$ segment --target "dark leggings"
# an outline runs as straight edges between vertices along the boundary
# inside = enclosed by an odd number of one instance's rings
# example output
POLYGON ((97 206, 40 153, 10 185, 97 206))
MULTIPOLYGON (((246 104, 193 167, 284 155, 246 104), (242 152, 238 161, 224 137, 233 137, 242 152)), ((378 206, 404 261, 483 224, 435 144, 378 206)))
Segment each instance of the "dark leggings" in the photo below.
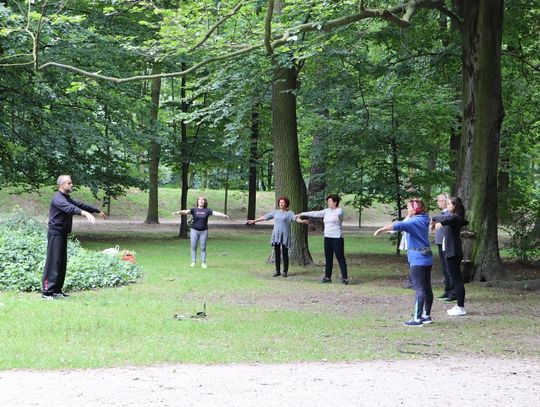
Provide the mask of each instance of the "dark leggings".
POLYGON ((274 249, 275 264, 276 272, 280 272, 281 254, 282 252, 283 256, 283 271, 284 273, 288 273, 289 263, 288 248, 283 244, 277 243, 273 243, 274 249))
POLYGON ((324 237, 324 249, 326 262, 325 273, 325 277, 330 279, 332 275, 333 265, 333 257, 335 253, 335 255, 340 267, 342 279, 348 279, 348 275, 347 266, 344 254, 344 238, 332 238, 324 237))
POLYGON ((465 290, 460 267, 462 258, 458 257, 447 257, 446 260, 447 269, 451 279, 453 285, 453 289, 456 296, 458 306, 463 307, 464 305, 465 294, 465 290))
POLYGON ((448 297, 455 297, 453 286, 453 282, 448 271, 444 252, 442 248, 442 244, 437 244, 439 257, 442 271, 444 278, 444 294, 448 297))
POLYGON ((414 318, 418 320, 420 319, 424 310, 425 310, 426 315, 430 315, 433 302, 433 293, 431 285, 431 270, 432 266, 410 266, 410 273, 415 291, 415 305, 414 318))

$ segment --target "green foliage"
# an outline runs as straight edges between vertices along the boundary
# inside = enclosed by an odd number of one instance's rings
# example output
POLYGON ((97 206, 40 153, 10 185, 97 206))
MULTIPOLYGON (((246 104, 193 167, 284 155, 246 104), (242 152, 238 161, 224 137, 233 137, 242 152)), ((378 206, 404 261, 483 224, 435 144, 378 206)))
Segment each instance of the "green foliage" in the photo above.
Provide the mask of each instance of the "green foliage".
MULTIPOLYGON (((538 208, 535 212, 529 207, 523 205, 510 209, 510 215, 511 221, 504 227, 510 234, 510 238, 509 247, 511 255, 519 261, 523 263, 528 263, 540 259, 540 242, 538 236, 534 236, 533 232, 537 218, 537 214, 538 208)), ((538 201, 535 205, 538 206, 538 201)))
MULTIPOLYGON (((41 287, 41 278, 46 257, 47 243, 47 237, 45 228, 35 220, 26 217, 21 213, 12 216, 0 224, 0 290, 11 291, 38 291, 41 287)), ((142 276, 142 269, 137 265, 121 260, 118 256, 95 252, 82 248, 78 240, 69 240, 68 245, 68 269, 64 286, 66 290, 85 290, 98 288, 119 286, 134 282, 142 276)))

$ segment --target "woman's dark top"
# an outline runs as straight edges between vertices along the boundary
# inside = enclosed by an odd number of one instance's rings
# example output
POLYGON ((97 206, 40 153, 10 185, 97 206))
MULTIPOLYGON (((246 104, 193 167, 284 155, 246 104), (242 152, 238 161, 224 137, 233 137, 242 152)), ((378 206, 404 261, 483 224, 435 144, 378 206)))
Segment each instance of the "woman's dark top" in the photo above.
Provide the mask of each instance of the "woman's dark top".
POLYGON ((449 258, 454 257, 463 258, 462 243, 460 235, 462 227, 468 224, 467 220, 456 214, 448 214, 446 215, 437 215, 432 218, 435 222, 439 222, 443 227, 443 232, 444 236, 443 241, 443 249, 445 253, 445 257, 449 258))
POLYGON ((193 217, 193 222, 191 228, 199 231, 203 231, 208 229, 208 219, 213 213, 212 209, 206 208, 200 208, 191 208, 190 211, 193 217))

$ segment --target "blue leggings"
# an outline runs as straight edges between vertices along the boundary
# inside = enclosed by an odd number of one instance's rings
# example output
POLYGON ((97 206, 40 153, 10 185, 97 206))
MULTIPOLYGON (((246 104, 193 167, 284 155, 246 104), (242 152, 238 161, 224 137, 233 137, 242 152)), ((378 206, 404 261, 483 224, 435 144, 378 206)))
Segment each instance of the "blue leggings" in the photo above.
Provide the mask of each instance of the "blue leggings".
POLYGON ((410 266, 410 274, 412 278, 413 287, 415 290, 415 303, 414 318, 418 320, 421 318, 422 314, 425 310, 426 315, 430 315, 433 302, 433 293, 431 285, 431 271, 432 266, 410 266))
POLYGON ((208 230, 198 231, 200 230, 191 229, 190 235, 191 245, 191 256, 192 262, 195 262, 197 257, 197 246, 200 241, 201 255, 201 262, 206 264, 206 249, 208 233, 208 230))

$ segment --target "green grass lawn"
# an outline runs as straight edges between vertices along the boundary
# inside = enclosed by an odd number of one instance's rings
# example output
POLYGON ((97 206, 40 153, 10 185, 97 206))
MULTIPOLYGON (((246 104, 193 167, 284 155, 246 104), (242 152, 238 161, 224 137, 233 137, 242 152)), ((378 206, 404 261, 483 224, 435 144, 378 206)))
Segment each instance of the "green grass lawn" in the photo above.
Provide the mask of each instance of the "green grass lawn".
MULTIPOLYGON (((538 355, 540 332, 540 306, 538 294, 490 288, 477 284, 466 285, 468 317, 451 318, 446 315, 447 306, 436 302, 433 312, 434 324, 420 328, 405 328, 400 324, 411 316, 414 292, 401 288, 400 282, 405 277, 406 263, 392 255, 393 249, 385 239, 375 239, 366 234, 346 235, 346 249, 352 283, 349 287, 338 284, 339 271, 331 285, 319 284, 323 269, 322 236, 310 236, 310 246, 316 265, 308 268, 292 267, 289 278, 271 278, 273 266, 264 262, 270 253, 269 230, 223 230, 211 229, 208 247, 208 269, 190 268, 189 242, 166 235, 146 241, 124 236, 112 237, 80 236, 84 246, 98 251, 119 243, 122 248, 137 251, 137 260, 145 270, 145 277, 136 284, 124 287, 72 293, 68 300, 42 301, 37 293, 0 293, 0 369, 25 368, 43 369, 100 367, 170 363, 205 363, 317 361, 348 361, 470 354, 529 357, 538 355), (203 309, 205 303, 207 315, 203 320, 188 317, 203 309), (177 314, 188 318, 174 319, 177 314)), ((438 285, 434 294, 441 293, 438 285)))
MULTIPOLYGON (((0 189, 0 220, 17 208, 21 209, 30 216, 43 219, 47 216, 51 198, 55 190, 51 187, 46 187, 28 192, 12 187, 0 189)), ((111 207, 111 219, 145 220, 147 214, 148 200, 148 192, 130 188, 125 195, 112 202, 111 207)), ((180 201, 181 193, 179 188, 159 188, 159 215, 161 220, 170 220, 179 218, 171 213, 180 209, 180 201)), ((225 190, 200 190, 190 189, 188 193, 188 208, 195 206, 197 197, 203 195, 207 197, 209 202, 209 207, 219 211, 224 211, 225 190)), ((227 212, 233 219, 247 219, 248 194, 244 191, 229 191, 227 212)), ((363 209, 362 218, 364 223, 386 223, 391 219, 387 205, 376 204, 371 208, 363 209)), ((257 217, 275 208, 275 192, 258 191, 256 204, 257 217)), ((89 188, 80 188, 71 193, 74 198, 95 206, 100 207, 102 203, 94 198, 89 188)), ((357 223, 358 215, 356 209, 348 204, 348 200, 345 196, 343 204, 346 216, 346 222, 357 223)))

